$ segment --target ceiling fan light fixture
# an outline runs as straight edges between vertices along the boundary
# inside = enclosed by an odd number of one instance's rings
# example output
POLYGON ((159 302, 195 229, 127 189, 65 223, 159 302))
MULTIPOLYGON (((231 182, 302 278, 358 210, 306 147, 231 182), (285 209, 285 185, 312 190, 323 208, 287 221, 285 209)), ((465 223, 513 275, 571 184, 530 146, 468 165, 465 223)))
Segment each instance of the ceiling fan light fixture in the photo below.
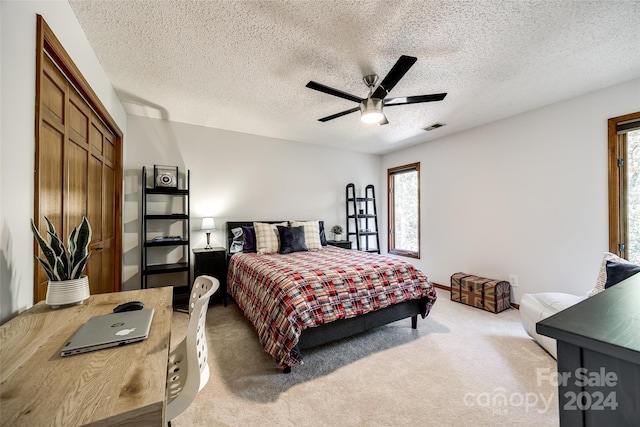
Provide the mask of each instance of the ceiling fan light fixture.
POLYGON ((366 111, 362 113, 361 120, 365 123, 370 124, 374 124, 378 123, 383 120, 384 116, 382 112, 378 111, 366 111))
POLYGON ((384 120, 385 117, 382 111, 383 104, 382 99, 369 98, 362 101, 360 105, 361 113, 361 122, 372 124, 379 123, 384 120))
POLYGON ((447 93, 391 98, 387 98, 388 94, 410 69, 418 58, 405 55, 401 55, 386 76, 378 84, 378 76, 374 74, 364 75, 363 80, 369 91, 367 98, 362 98, 328 86, 312 81, 307 82, 306 87, 334 96, 351 101, 356 102, 359 106, 318 119, 321 122, 326 122, 361 110, 361 122, 372 124, 385 125, 389 123, 383 111, 383 106, 394 105, 392 106, 438 101, 442 101, 447 93))

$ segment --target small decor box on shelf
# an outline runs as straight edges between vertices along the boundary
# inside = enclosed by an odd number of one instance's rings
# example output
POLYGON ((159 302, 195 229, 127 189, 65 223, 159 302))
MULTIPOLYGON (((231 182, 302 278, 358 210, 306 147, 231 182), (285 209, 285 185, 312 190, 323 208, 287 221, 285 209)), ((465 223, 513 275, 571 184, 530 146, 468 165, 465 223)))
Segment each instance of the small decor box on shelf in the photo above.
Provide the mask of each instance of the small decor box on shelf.
POLYGON ((178 166, 172 166, 154 165, 154 188, 178 188, 178 166))
POLYGON ((451 275, 451 300, 455 301, 491 312, 498 313, 510 308, 510 283, 506 281, 501 281, 477 276, 461 272, 451 275))

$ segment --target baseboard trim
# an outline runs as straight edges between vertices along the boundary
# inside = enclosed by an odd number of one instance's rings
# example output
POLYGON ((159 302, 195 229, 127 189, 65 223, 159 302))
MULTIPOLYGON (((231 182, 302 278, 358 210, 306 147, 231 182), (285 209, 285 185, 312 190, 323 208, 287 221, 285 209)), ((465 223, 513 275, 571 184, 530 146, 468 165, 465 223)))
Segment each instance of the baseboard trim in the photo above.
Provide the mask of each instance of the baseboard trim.
POLYGON ((449 286, 447 286, 433 282, 431 283, 437 288, 449 291, 451 291, 451 287, 449 286))
MULTIPOLYGON (((445 290, 450 292, 452 287, 444 285, 437 283, 433 282, 431 283, 435 286, 434 287, 445 290)), ((512 307, 519 310, 519 304, 513 303, 513 302, 509 304, 512 307)))

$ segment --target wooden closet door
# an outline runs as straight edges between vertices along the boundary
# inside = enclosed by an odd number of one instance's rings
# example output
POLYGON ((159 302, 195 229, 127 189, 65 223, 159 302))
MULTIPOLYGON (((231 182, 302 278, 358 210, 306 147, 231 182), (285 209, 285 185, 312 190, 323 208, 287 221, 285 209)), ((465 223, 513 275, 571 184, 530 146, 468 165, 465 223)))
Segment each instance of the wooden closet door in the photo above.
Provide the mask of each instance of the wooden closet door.
MULTIPOLYGON (((36 147, 36 202, 37 214, 34 221, 43 236, 46 234, 45 216, 50 219, 60 234, 67 235, 63 227, 63 192, 64 184, 63 173, 65 136, 66 132, 67 83, 48 58, 43 65, 43 69, 40 87, 39 119, 39 142, 36 147)), ((36 260, 35 265, 35 277, 34 302, 44 300, 46 296, 48 277, 36 260)), ((45 258, 38 246, 36 253, 38 257, 45 258)))
POLYGON ((87 217, 92 229, 92 237, 89 247, 91 253, 86 272, 88 276, 91 294, 112 292, 115 281, 114 272, 115 227, 114 204, 115 195, 114 150, 113 141, 114 137, 91 110, 86 103, 74 90, 69 93, 70 102, 69 113, 69 129, 67 147, 66 187, 68 191, 66 218, 70 228, 80 223, 83 216, 87 217))
POLYGON ((93 115, 90 131, 90 154, 89 159, 88 218, 93 229, 92 240, 90 247, 92 252, 88 265, 91 293, 113 292, 112 285, 116 281, 114 265, 116 259, 115 198, 116 178, 114 157, 115 151, 114 140, 113 136, 103 124, 93 115))
MULTIPOLYGON (((46 236, 45 215, 51 220, 67 246, 67 239, 73 227, 79 225, 83 216, 87 217, 92 228, 92 237, 89 248, 91 252, 86 272, 88 276, 91 294, 120 291, 121 285, 121 221, 122 137, 120 131, 73 64, 57 41, 40 16, 38 22, 39 49, 36 106, 35 212, 34 220, 41 233, 46 236), (55 51, 56 62, 62 60, 66 72, 62 72, 44 52, 46 47, 55 51), (67 72, 74 76, 72 85, 66 75, 67 72), (83 97, 75 88, 82 88, 83 97), (87 99, 91 99, 93 108, 88 104, 87 99)), ((45 299, 48 279, 41 266, 36 261, 34 276, 34 303, 45 299)), ((37 256, 43 256, 35 240, 34 246, 37 256)))
MULTIPOLYGON (((65 160, 63 172, 65 184, 64 189, 64 208, 65 238, 69 235, 70 231, 81 222, 83 216, 88 216, 88 192, 89 182, 88 178, 89 150, 89 132, 91 111, 82 98, 72 89, 68 87, 69 99, 68 111, 67 138, 65 145, 65 160)), ((90 221, 92 230, 96 230, 94 224, 90 221)))

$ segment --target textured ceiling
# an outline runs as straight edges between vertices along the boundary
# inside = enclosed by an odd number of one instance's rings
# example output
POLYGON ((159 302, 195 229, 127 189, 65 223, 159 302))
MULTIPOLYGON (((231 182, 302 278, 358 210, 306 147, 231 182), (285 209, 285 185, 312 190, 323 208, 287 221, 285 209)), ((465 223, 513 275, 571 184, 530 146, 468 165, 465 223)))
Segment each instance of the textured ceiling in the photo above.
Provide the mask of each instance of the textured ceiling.
POLYGON ((294 141, 328 145, 368 153, 385 153, 590 92, 640 76, 640 1, 584 1, 580 0, 538 1, 457 1, 453 0, 375 1, 319 0, 307 1, 127 1, 70 0, 71 6, 128 113, 294 141), (385 108, 390 125, 382 126, 362 124, 357 112, 322 124, 317 119, 357 106, 353 102, 305 88, 310 79, 363 98, 369 93, 361 77, 374 72, 382 79, 403 53, 419 59, 388 96, 393 97, 449 92, 445 101, 385 108), (448 124, 429 133, 421 129, 439 121, 448 124))

